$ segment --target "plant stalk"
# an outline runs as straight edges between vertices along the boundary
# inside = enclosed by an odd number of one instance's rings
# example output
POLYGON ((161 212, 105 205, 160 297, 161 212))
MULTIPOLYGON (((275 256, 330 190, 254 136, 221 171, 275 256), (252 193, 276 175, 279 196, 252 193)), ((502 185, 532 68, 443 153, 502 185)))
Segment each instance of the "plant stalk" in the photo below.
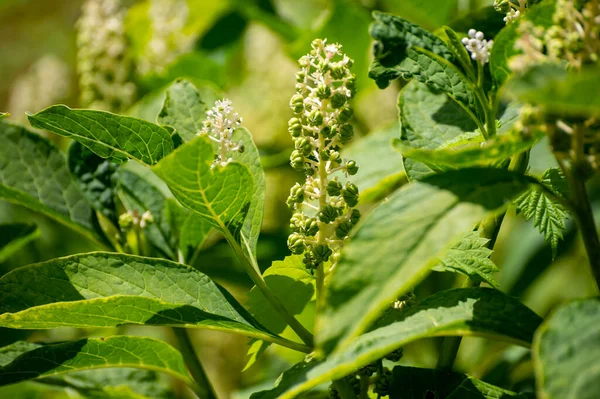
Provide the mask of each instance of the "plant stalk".
POLYGON ((217 396, 195 351, 188 332, 185 328, 180 328, 174 327, 172 330, 178 342, 182 355, 195 382, 195 386, 191 386, 194 392, 200 399, 217 399, 217 396))
POLYGON ((343 379, 335 380, 333 381, 333 385, 339 394, 342 399, 357 399, 357 397, 354 391, 354 390, 346 378, 341 378, 343 379))

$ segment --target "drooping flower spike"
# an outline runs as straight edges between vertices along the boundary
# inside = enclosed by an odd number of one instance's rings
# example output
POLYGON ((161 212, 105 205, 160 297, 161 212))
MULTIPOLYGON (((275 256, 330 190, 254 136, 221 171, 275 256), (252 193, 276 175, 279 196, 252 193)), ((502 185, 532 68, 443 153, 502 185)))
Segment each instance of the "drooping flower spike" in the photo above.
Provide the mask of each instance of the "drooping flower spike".
POLYGON ((243 121, 241 117, 233 109, 232 102, 228 99, 224 99, 215 101, 215 106, 206 112, 207 116, 203 123, 203 128, 197 135, 205 135, 218 144, 218 153, 213 165, 219 165, 224 166, 233 160, 229 154, 234 151, 243 152, 244 148, 242 142, 234 143, 232 137, 235 130, 240 127, 243 121))

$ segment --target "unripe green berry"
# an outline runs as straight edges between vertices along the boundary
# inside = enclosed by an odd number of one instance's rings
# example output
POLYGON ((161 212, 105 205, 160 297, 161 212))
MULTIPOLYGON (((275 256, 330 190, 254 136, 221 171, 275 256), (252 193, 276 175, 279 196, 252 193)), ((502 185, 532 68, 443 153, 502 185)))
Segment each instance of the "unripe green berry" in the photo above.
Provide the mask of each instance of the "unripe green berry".
POLYGON ((293 254, 301 254, 305 249, 305 245, 303 239, 301 235, 297 233, 292 233, 288 238, 288 239, 287 243, 290 250, 293 254))
POLYGON ((332 180, 328 182, 327 189, 327 193, 331 196, 338 196, 341 194, 342 190, 342 184, 335 180, 332 180))
POLYGON ((304 226, 306 236, 315 236, 319 230, 319 228, 318 221, 314 218, 310 218, 305 221, 305 228, 304 226))
POLYGON ((355 96, 356 92, 356 77, 353 73, 346 81, 345 83, 345 87, 351 92, 351 98, 353 98, 355 96))
POLYGON ((311 252, 306 252, 304 253, 303 262, 304 264, 307 269, 311 270, 316 268, 318 264, 315 260, 314 257, 311 252))
POLYGON ((306 77, 306 73, 304 71, 300 71, 296 73, 296 81, 299 83, 303 83, 306 77))
POLYGON ((293 169, 298 171, 302 171, 304 168, 305 163, 304 162, 304 158, 300 152, 296 150, 294 150, 291 155, 290 158, 290 163, 293 169))
POLYGON ((330 71, 331 77, 336 80, 339 80, 345 77, 347 69, 347 67, 343 65, 338 64, 332 65, 330 71))
POLYGON ((341 156, 339 152, 337 151, 330 151, 329 156, 329 160, 333 163, 339 163, 340 159, 341 161, 341 156))
POLYGON ((392 352, 385 356, 385 359, 389 360, 393 362, 398 362, 403 356, 403 348, 400 348, 392 352))
POLYGON ((318 215, 320 221, 324 222, 325 223, 330 223, 332 222, 336 219, 339 214, 338 209, 330 204, 329 204, 322 208, 318 215))
POLYGON ((127 212, 120 215, 118 221, 119 225, 122 230, 125 230, 131 227, 133 223, 133 216, 128 212, 127 212))
POLYGON ((298 183, 296 183, 290 190, 290 198, 293 198, 296 203, 300 203, 304 201, 304 188, 298 183))
POLYGON ((304 101, 303 96, 299 94, 296 94, 291 98, 290 102, 290 106, 292 109, 294 113, 299 114, 304 110, 304 101))
POLYGON ((355 161, 351 160, 347 162, 346 167, 347 173, 350 175, 354 175, 358 172, 359 168, 355 161))
POLYGON ((352 209, 352 210, 349 217, 349 221, 354 225, 355 225, 359 222, 361 215, 360 211, 357 209, 352 209))
POLYGON ((295 117, 289 120, 288 125, 288 130, 290 133, 292 137, 296 138, 300 136, 302 132, 302 124, 300 119, 295 117))
POLYGON ((345 124, 340 127, 340 141, 344 144, 348 142, 353 138, 354 134, 354 130, 352 125, 348 124, 345 124))
POLYGON ((295 232, 299 232, 304 223, 304 215, 300 213, 295 213, 290 220, 290 229, 295 232))
POLYGON ((346 103, 348 98, 345 94, 340 92, 336 92, 331 98, 331 106, 335 109, 343 107, 346 103))
POLYGON ((309 156, 313 149, 313 146, 310 140, 311 139, 309 139, 305 137, 301 137, 303 138, 298 138, 295 142, 295 148, 304 156, 309 156))
POLYGON ((323 137, 328 138, 332 138, 335 134, 335 130, 331 128, 332 127, 325 125, 320 131, 320 133, 323 137))
POLYGON ((305 164, 304 169, 303 167, 303 171, 305 175, 306 176, 314 176, 315 174, 315 169, 309 164, 305 164))
POLYGON ((317 97, 319 97, 321 99, 326 99, 330 97, 331 95, 331 89, 328 85, 324 84, 320 84, 317 89, 317 97))
POLYGON ((341 109, 337 119, 339 123, 345 123, 349 121, 352 117, 353 116, 353 112, 352 108, 347 105, 341 109))
POLYGON ((313 126, 318 126, 322 125, 323 121, 323 115, 318 109, 314 109, 316 110, 311 111, 307 118, 309 124, 313 126))
POLYGON ((353 224, 349 221, 342 221, 336 228, 335 232, 336 236, 340 239, 343 239, 347 237, 353 227, 353 224))
POLYGON ((329 247, 328 245, 324 244, 319 244, 321 245, 316 245, 312 250, 312 254, 314 257, 316 262, 320 263, 321 262, 326 262, 332 254, 333 252, 329 247))
POLYGON ((358 187, 354 184, 350 183, 347 183, 344 188, 342 194, 342 196, 344 200, 349 207, 353 207, 357 205, 359 197, 359 191, 358 187))

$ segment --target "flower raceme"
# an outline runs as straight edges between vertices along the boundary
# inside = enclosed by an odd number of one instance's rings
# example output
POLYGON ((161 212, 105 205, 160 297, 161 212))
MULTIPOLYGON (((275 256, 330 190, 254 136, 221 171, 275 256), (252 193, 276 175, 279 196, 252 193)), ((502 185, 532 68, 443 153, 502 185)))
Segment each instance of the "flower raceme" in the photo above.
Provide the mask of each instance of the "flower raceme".
POLYGON ((472 59, 478 61, 482 65, 486 64, 489 60, 490 55, 490 51, 493 45, 493 40, 485 40, 484 35, 481 31, 477 31, 474 29, 470 29, 468 32, 468 37, 463 38, 462 42, 470 53, 472 59))
POLYGON ((231 139, 236 128, 240 127, 243 120, 233 109, 232 102, 228 99, 223 99, 215 101, 215 106, 206 112, 206 118, 203 123, 203 128, 197 135, 206 135, 213 141, 218 144, 218 153, 213 164, 214 165, 226 166, 232 159, 229 155, 230 152, 235 151, 244 152, 244 147, 242 142, 234 143, 231 139))
POLYGON ((298 60, 302 69, 296 75, 296 94, 291 98, 290 105, 295 115, 289 122, 289 131, 296 144, 290 158, 291 165, 295 170, 304 172, 306 178, 304 184, 296 183, 291 189, 287 204, 295 211, 290 223, 293 232, 288 239, 288 245, 293 254, 304 254, 304 263, 311 271, 338 253, 344 241, 360 217, 359 211, 353 208, 358 204, 359 189, 356 185, 340 178, 355 175, 359 169, 355 161, 341 158, 340 149, 353 138, 354 131, 349 122, 354 113, 348 102, 355 94, 357 77, 349 71, 354 61, 341 52, 340 44, 327 44, 325 40, 317 39, 312 42, 312 51, 298 60))

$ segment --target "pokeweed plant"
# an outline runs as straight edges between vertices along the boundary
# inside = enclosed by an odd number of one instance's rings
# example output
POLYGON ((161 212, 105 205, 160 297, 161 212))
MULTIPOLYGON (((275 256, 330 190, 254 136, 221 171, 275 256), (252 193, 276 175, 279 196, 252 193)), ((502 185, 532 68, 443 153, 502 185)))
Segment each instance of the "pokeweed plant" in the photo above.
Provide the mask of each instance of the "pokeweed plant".
MULTIPOLYGON (((28 117, 31 125, 74 140, 66 159, 50 141, 22 127, 1 120, 0 197, 54 218, 94 241, 102 252, 83 253, 18 268, 0 277, 0 327, 15 329, 89 328, 140 325, 172 327, 180 350, 158 339, 124 335, 48 344, 19 342, 0 349, 0 386, 32 379, 85 391, 76 371, 123 367, 161 371, 186 383, 200 399, 217 397, 187 332, 196 327, 252 337, 251 355, 254 360, 272 343, 307 355, 283 374, 274 388, 253 393, 251 398, 294 398, 312 394, 337 398, 479 398, 530 397, 532 393, 514 392, 452 370, 462 336, 478 336, 531 348, 538 398, 598 398, 599 300, 594 298, 567 303, 546 320, 500 289, 493 275, 498 269, 490 257, 508 206, 513 207, 541 231, 555 255, 569 215, 578 223, 595 279, 600 285, 600 244, 584 182, 597 171, 600 5, 597 0, 496 1, 507 25, 492 38, 473 28, 461 34, 446 26, 434 34, 400 17, 375 11, 370 33, 376 44, 369 76, 382 88, 401 78, 403 87, 397 100, 401 126, 393 145, 402 160, 408 183, 371 204, 361 198, 355 179, 370 165, 359 166, 344 147, 354 138, 352 106, 358 77, 351 72, 353 62, 338 44, 316 39, 309 54, 300 58, 288 129, 295 143, 289 164, 305 177, 291 188, 287 205, 293 210, 288 245, 291 255, 261 273, 255 254, 264 212, 265 178, 258 150, 231 102, 181 79, 170 85, 156 123, 104 111, 53 106, 28 117), (197 248, 214 232, 223 237, 254 284, 246 308, 223 287, 192 267, 197 248), (398 365, 405 346, 420 339, 444 336, 436 369, 398 365), (458 273, 467 277, 462 287, 443 290, 421 299, 411 292, 432 271, 458 273), (538 177, 527 174, 532 148, 546 135, 559 166, 538 177), (297 317, 313 296, 279 285, 269 276, 283 276, 315 287, 316 317, 313 328, 297 317), (281 333, 287 328, 294 332, 286 338, 281 333)), ((0 251, 0 260, 39 234, 35 226, 12 226, 10 238, 0 251)), ((102 108, 118 111, 122 104, 104 97, 85 100, 90 104, 102 99, 102 108)))

